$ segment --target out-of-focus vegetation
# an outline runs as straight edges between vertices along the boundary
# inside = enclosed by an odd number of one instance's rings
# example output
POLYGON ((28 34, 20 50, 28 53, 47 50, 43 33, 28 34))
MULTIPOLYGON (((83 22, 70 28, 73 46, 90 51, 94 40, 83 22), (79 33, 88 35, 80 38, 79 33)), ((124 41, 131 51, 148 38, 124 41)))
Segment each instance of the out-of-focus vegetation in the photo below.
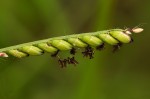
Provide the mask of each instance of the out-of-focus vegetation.
MULTIPOLYGON (((135 40, 133 44, 125 45, 115 54, 111 52, 111 47, 106 48, 104 51, 98 52, 95 53, 95 58, 91 60, 83 58, 81 54, 77 54, 76 57, 80 64, 76 67, 72 66, 67 66, 69 67, 63 69, 59 67, 56 59, 50 57, 50 54, 45 54, 41 56, 34 56, 26 58, 20 60, 14 59, 9 60, 5 59, 0 59, 0 99, 150 99, 150 57, 149 59, 150 51, 150 32, 149 28, 150 26, 150 12, 149 14, 150 5, 149 7, 150 1, 148 0, 0 0, 0 46, 1 48, 13 45, 36 40, 43 39, 51 37, 71 34, 76 33, 88 32, 100 30, 105 29, 116 28, 133 27, 141 23, 148 23, 143 26, 145 30, 144 32, 133 37, 135 40)), ((68 52, 65 52, 60 55, 62 57, 66 57, 68 52)))

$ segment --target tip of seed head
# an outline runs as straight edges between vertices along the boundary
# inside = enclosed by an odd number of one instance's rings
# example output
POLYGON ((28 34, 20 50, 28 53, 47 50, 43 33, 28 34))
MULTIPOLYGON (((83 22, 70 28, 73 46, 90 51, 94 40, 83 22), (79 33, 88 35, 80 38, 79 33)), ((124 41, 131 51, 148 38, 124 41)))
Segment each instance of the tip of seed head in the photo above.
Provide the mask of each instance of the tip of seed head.
POLYGON ((145 30, 142 28, 134 28, 131 30, 135 33, 140 33, 145 30))
POLYGON ((1 52, 0 55, 0 57, 7 57, 9 56, 5 53, 1 52))

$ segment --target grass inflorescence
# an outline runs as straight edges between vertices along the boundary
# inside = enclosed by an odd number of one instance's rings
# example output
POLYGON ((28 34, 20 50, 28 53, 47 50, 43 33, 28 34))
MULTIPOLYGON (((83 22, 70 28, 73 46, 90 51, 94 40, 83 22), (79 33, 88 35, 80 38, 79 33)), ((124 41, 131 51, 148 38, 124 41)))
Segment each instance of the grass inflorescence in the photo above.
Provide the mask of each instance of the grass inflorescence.
POLYGON ((53 57, 57 57, 58 59, 59 64, 63 67, 65 67, 68 65, 66 64, 71 64, 75 65, 78 64, 77 60, 75 59, 75 55, 78 49, 84 48, 85 49, 82 53, 84 57, 89 57, 87 58, 92 59, 94 54, 94 50, 102 50, 104 47, 106 43, 113 46, 113 52, 114 52, 120 48, 124 43, 129 43, 133 42, 133 40, 131 36, 132 33, 139 33, 143 31, 143 29, 141 28, 137 28, 129 29, 129 28, 124 30, 122 29, 114 29, 102 31, 99 31, 90 33, 86 33, 70 35, 58 37, 42 40, 26 43, 1 49, 0 50, 0 57, 7 57, 11 56, 15 57, 20 58, 26 57, 32 55, 41 55, 46 52, 51 53, 52 58, 53 57), (64 51, 65 50, 69 50, 72 57, 68 57, 65 59, 63 59, 58 55, 60 51, 64 51))

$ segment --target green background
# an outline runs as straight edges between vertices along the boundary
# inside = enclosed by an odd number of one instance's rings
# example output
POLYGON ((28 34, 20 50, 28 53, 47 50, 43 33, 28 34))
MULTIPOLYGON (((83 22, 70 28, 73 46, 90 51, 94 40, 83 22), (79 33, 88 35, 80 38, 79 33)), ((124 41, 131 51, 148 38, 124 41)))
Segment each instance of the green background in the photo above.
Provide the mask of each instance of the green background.
MULTIPOLYGON (((70 65, 66 68, 60 68, 56 59, 50 57, 49 53, 39 56, 33 56, 21 59, 0 59, 0 99, 150 99, 150 43, 150 30, 148 30, 150 26, 150 0, 0 0, 0 48, 1 48, 18 44, 52 37, 72 34, 77 33, 88 32, 116 28, 123 28, 128 27, 132 28, 142 23, 147 23, 142 26, 145 30, 140 34, 133 35, 134 43, 125 45, 117 53, 112 53, 112 47, 108 46, 105 50, 99 52, 95 51, 94 59, 90 60, 84 57, 79 52, 76 57, 80 64, 75 67, 70 65)), ((59 55, 64 58, 68 57, 68 52, 63 52, 59 55)))

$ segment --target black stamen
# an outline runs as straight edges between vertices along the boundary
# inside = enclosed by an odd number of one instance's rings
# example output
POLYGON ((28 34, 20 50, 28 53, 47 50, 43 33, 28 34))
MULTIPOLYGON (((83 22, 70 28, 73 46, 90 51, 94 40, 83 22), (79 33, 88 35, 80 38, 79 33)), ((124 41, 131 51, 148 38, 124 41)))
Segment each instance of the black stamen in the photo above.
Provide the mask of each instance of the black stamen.
POLYGON ((59 51, 58 49, 54 54, 50 55, 53 57, 56 57, 58 55, 59 51))
POLYGON ((64 66, 63 60, 59 59, 58 62, 62 69, 64 66))
POLYGON ((118 44, 113 46, 113 53, 119 50, 122 45, 122 43, 118 43, 118 44))
POLYGON ((67 59, 65 59, 63 60, 64 66, 65 67, 67 67, 67 59))
POLYGON ((78 64, 78 63, 73 56, 72 58, 68 57, 68 58, 68 64, 74 64, 74 65, 78 64))
POLYGON ((73 48, 70 50, 70 54, 75 55, 76 54, 76 50, 77 49, 73 48))
POLYGON ((61 68, 66 67, 67 67, 68 64, 72 64, 76 66, 78 63, 75 59, 75 57, 70 57, 72 58, 68 57, 67 59, 59 59, 58 62, 61 67, 61 68))
POLYGON ((82 52, 84 58, 85 57, 89 57, 91 59, 95 57, 93 57, 94 53, 93 49, 89 46, 87 47, 86 48, 84 52, 82 52))
POLYGON ((131 38, 130 44, 131 43, 135 42, 134 41, 132 37, 131 38))
POLYGON ((58 62, 61 67, 62 68, 67 66, 67 64, 66 59, 62 60, 64 59, 59 59, 58 62))
POLYGON ((105 44, 103 43, 95 48, 98 50, 103 50, 105 46, 105 44))

